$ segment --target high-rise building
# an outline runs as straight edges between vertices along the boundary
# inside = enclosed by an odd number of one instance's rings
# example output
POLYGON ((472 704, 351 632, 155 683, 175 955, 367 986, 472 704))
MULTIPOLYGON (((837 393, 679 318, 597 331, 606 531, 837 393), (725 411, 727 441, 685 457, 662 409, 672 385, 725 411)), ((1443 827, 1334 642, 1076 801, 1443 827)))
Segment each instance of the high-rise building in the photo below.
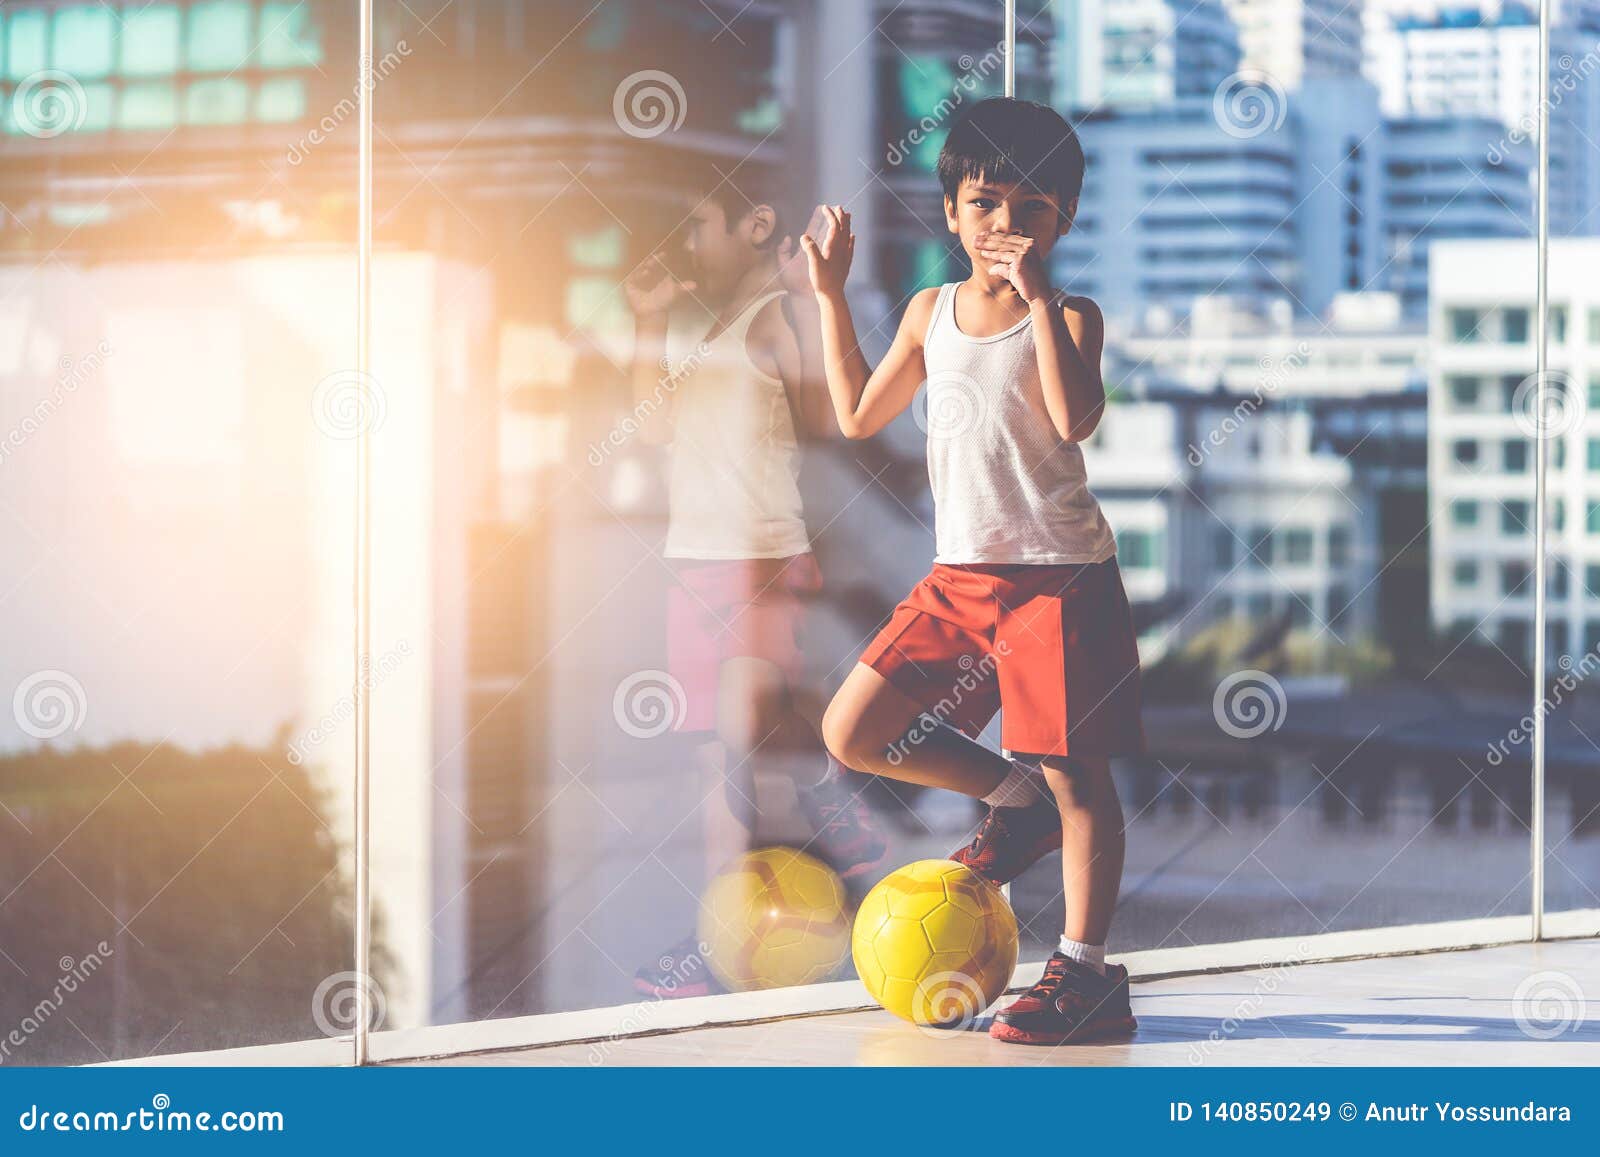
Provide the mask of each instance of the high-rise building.
POLYGON ((1104 3, 1069 0, 1056 15, 1056 99, 1064 107, 1088 109, 1100 105, 1131 106, 1164 105, 1183 97, 1210 96, 1224 79, 1239 69, 1240 52, 1237 33, 1220 0, 1110 0, 1104 3))
POLYGON ((1308 80, 1320 78, 1348 78, 1360 75, 1362 58, 1362 26, 1360 5, 1346 0, 1222 0, 1228 14, 1237 27, 1242 56, 1240 68, 1264 73, 1286 90, 1293 90, 1308 80))

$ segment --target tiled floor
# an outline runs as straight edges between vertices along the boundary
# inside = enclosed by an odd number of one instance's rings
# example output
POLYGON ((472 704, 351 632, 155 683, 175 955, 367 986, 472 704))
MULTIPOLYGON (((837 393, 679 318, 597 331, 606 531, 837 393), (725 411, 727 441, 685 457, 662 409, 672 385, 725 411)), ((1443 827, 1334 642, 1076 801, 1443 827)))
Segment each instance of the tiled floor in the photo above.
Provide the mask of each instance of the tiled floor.
POLYGON ((1600 940, 1576 940, 1193 976, 1134 984, 1133 1005, 1141 1026, 1133 1040, 1053 1049, 1002 1045, 982 1033, 920 1030, 881 1011, 805 1017, 602 1042, 473 1055, 425 1063, 480 1065, 1065 1065, 1600 1065, 1600 940))

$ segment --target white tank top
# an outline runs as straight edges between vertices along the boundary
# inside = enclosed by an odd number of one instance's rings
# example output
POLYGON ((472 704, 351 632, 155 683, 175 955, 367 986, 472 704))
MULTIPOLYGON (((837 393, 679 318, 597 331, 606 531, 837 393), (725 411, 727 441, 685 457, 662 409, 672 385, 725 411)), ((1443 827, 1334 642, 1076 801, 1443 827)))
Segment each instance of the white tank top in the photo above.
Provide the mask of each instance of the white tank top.
POLYGON ((798 447, 789 401, 782 381, 763 372, 752 362, 746 347, 748 329, 762 307, 783 293, 779 291, 756 298, 719 334, 682 359, 672 399, 673 428, 669 480, 669 524, 664 553, 667 557, 698 559, 782 558, 804 553, 810 549, 798 484, 798 447))
POLYGON ((935 510, 936 562, 948 564, 985 563, 1069 564, 1099 562, 1115 556, 1115 538, 1088 484, 1080 446, 1061 440, 1046 409, 1038 368, 1031 316, 995 336, 971 337, 958 330, 955 318, 956 283, 942 285, 925 339, 927 456, 935 510))

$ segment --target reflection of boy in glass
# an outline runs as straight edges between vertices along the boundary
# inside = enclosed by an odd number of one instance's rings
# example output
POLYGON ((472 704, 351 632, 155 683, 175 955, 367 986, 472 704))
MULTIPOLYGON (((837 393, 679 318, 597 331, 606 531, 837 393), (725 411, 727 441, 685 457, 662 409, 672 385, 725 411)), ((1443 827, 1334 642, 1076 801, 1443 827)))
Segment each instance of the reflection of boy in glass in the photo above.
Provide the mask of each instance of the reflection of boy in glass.
MULTIPOLYGON (((796 707, 804 666, 798 636, 806 600, 815 597, 822 580, 808 540, 798 483, 798 434, 829 429, 829 403, 820 383, 818 322, 804 261, 791 237, 782 235, 777 207, 744 180, 713 175, 686 218, 684 244, 689 276, 677 277, 659 252, 630 278, 625 289, 637 323, 632 377, 648 437, 670 442, 669 527, 664 552, 677 578, 668 606, 668 671, 682 685, 686 709, 674 729, 706 736, 697 753, 703 771, 724 788, 708 793, 707 870, 714 873, 750 846, 756 822, 754 769, 761 766, 789 776, 815 836, 807 848, 848 878, 874 868, 887 852, 885 842, 822 743, 816 725, 796 707), (668 357, 668 313, 697 303, 712 316, 699 343, 676 359, 668 357)), ((635 984, 651 995, 697 996, 719 990, 692 935, 638 972, 635 984)))

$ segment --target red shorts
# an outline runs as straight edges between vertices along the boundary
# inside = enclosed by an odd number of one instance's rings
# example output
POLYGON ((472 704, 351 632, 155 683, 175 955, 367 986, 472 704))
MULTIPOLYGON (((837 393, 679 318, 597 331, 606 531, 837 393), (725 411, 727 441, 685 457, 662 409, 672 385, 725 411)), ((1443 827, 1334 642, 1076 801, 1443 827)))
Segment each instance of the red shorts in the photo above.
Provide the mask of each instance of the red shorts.
POLYGON ((1027 564, 934 565, 932 572, 911 591, 860 658, 934 717, 975 737, 1002 709, 1002 745, 1011 752, 1045 755, 1108 755, 1140 753, 1146 748, 1141 719, 1140 669, 1135 630, 1115 557, 1099 563, 1055 565, 1027 564))
POLYGON ((684 690, 685 708, 673 729, 680 731, 710 731, 716 728, 720 667, 725 660, 742 656, 766 660, 777 666, 794 686, 803 678, 804 660, 798 637, 807 598, 821 588, 821 575, 813 554, 807 553, 786 558, 725 560, 672 560, 678 584, 668 592, 668 670, 684 690))

